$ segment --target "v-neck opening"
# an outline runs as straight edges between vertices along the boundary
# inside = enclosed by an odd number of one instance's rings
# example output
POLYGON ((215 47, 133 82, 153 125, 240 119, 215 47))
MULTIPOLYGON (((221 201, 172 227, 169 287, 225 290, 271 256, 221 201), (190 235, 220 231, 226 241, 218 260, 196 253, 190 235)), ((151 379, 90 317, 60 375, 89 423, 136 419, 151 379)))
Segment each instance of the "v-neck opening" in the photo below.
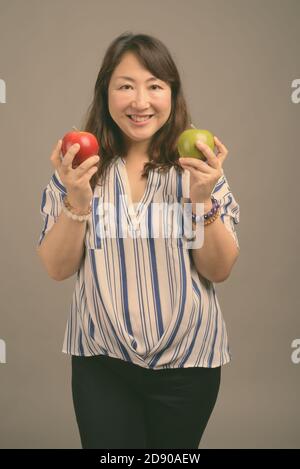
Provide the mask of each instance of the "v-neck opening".
POLYGON ((147 180, 145 190, 140 201, 136 203, 133 203, 131 189, 128 175, 126 167, 126 163, 122 156, 117 157, 117 162, 121 172, 125 191, 123 191, 125 196, 125 202, 128 213, 129 219, 134 229, 137 229, 153 197, 159 175, 158 172, 152 169, 149 171, 147 180))

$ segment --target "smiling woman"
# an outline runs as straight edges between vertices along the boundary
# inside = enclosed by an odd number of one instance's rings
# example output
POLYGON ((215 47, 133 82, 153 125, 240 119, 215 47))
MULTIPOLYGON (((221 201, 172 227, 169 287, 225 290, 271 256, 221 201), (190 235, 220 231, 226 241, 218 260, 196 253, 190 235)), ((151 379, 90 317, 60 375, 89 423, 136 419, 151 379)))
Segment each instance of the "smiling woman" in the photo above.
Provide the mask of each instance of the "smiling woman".
POLYGON ((168 83, 160 80, 161 86, 154 86, 149 83, 159 79, 149 75, 148 70, 141 64, 139 59, 132 52, 128 52, 123 55, 122 59, 115 69, 111 77, 108 93, 108 104, 110 115, 122 132, 126 145, 126 160, 136 160, 142 155, 148 155, 148 150, 151 140, 158 130, 163 127, 169 118, 171 111, 171 89, 168 83), (133 84, 123 84, 125 80, 129 81, 133 84), (126 75, 126 71, 130 71, 131 76, 126 75), (136 129, 142 129, 142 131, 136 132, 136 129))
POLYGON ((106 52, 96 81, 93 101, 84 130, 95 135, 100 145, 100 164, 93 176, 86 162, 72 170, 73 150, 60 161, 57 147, 52 158, 57 164, 55 173, 43 194, 41 206, 44 225, 39 241, 45 259, 51 260, 52 272, 58 272, 56 279, 66 279, 76 271, 76 282, 63 344, 63 352, 71 355, 73 403, 83 448, 197 448, 214 407, 219 391, 222 366, 231 361, 226 327, 213 282, 218 279, 214 271, 216 256, 229 264, 228 249, 234 241, 220 221, 235 235, 233 220, 238 221, 239 208, 224 177, 216 182, 218 171, 214 172, 208 186, 220 203, 220 219, 205 228, 206 245, 195 263, 185 240, 188 235, 183 228, 183 221, 174 208, 193 194, 200 195, 198 182, 178 163, 177 139, 191 124, 177 69, 167 48, 161 41, 148 35, 125 33, 114 40, 106 52), (65 217, 61 210, 67 193, 69 198, 70 181, 76 181, 76 196, 69 201, 78 215, 87 210, 91 215, 82 222, 65 217), (85 199, 82 208, 77 206, 75 200, 85 199), (168 228, 161 230, 160 220, 168 228), (157 216, 157 207, 163 214, 157 216), (138 202, 134 211, 133 202, 138 202))
POLYGON ((166 46, 158 39, 147 35, 124 33, 114 40, 108 48, 105 55, 95 84, 94 97, 89 109, 83 126, 84 130, 94 133, 100 142, 101 163, 97 172, 91 179, 92 189, 98 183, 102 183, 109 166, 117 154, 123 157, 140 157, 147 160, 144 166, 143 177, 147 177, 150 170, 157 169, 166 173, 173 165, 179 174, 183 172, 178 160, 177 140, 181 132, 190 127, 191 119, 184 96, 180 77, 176 66, 166 46), (149 114, 153 116, 143 123, 138 117, 134 120, 128 116, 144 116, 149 114))

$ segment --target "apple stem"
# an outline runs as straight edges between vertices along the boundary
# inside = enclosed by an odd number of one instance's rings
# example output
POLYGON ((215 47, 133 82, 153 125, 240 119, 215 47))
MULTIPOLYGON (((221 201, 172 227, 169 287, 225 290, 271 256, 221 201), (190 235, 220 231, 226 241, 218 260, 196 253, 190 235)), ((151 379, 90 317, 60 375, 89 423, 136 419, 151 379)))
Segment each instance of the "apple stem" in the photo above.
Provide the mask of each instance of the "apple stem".
POLYGON ((79 132, 79 129, 78 129, 74 126, 71 127, 76 131, 79 132))

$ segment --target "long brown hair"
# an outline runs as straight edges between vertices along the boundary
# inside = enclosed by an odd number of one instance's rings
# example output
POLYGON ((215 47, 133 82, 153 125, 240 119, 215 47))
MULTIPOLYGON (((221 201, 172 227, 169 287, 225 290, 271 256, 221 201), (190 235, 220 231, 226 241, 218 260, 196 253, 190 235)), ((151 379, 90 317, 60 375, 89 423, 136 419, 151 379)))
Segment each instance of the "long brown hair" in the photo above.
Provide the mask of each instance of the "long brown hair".
POLYGON ((94 96, 91 104, 88 109, 83 130, 92 133, 97 137, 100 146, 99 150, 100 160, 98 170, 92 177, 90 183, 92 188, 105 177, 106 170, 116 155, 127 155, 127 145, 121 131, 110 115, 108 107, 108 89, 111 76, 114 70, 120 62, 124 54, 129 51, 133 53, 144 67, 160 79, 168 83, 171 88, 171 112, 167 121, 152 137, 148 150, 149 161, 144 166, 143 177, 147 177, 150 169, 157 169, 161 171, 167 171, 173 165, 180 174, 183 170, 178 162, 179 154, 177 148, 177 141, 180 134, 191 126, 191 119, 187 107, 178 70, 166 46, 157 38, 144 34, 134 34, 130 32, 125 32, 116 38, 109 46, 105 54, 94 88, 94 96))

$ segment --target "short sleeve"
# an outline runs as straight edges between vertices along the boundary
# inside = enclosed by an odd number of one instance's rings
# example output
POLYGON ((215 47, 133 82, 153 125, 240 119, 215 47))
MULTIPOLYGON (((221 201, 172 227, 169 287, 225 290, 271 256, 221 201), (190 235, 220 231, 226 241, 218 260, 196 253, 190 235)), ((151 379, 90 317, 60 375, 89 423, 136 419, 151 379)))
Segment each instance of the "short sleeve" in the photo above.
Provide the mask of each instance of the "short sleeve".
POLYGON ((47 233, 52 227, 57 220, 61 212, 63 199, 66 194, 66 189, 62 183, 62 182, 56 169, 50 181, 42 193, 42 198, 40 208, 40 212, 43 221, 43 225, 38 242, 39 247, 44 238, 47 233))
POLYGON ((222 175, 219 179, 213 190, 212 194, 220 203, 220 216, 222 221, 235 240, 238 249, 240 249, 239 243, 235 227, 239 223, 240 215, 240 209, 239 205, 231 191, 226 177, 223 171, 222 175))

